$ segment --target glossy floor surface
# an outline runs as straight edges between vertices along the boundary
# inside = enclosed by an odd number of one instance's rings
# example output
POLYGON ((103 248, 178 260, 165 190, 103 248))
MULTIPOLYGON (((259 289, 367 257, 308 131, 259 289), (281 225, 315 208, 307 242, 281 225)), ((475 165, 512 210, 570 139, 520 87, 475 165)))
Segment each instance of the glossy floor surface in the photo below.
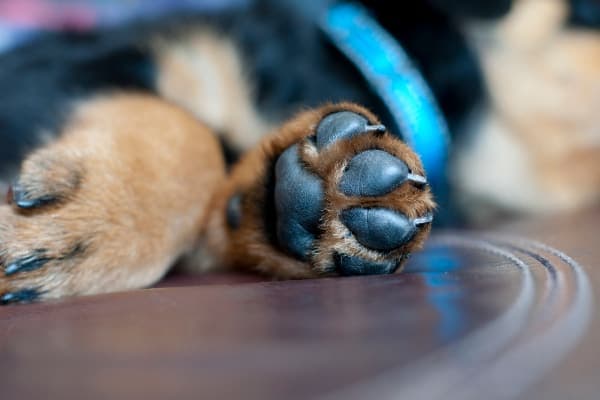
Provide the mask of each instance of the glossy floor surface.
POLYGON ((406 272, 393 276, 343 278, 286 282, 264 282, 249 276, 170 277, 157 288, 43 304, 0 309, 0 398, 91 399, 117 398, 236 399, 502 399, 519 398, 536 399, 597 398, 600 391, 600 321, 594 308, 593 290, 600 287, 600 210, 560 219, 522 223, 495 231, 493 236, 461 232, 438 232, 429 242, 426 250, 413 257, 406 272), (576 261, 528 239, 541 240, 572 256, 576 261))

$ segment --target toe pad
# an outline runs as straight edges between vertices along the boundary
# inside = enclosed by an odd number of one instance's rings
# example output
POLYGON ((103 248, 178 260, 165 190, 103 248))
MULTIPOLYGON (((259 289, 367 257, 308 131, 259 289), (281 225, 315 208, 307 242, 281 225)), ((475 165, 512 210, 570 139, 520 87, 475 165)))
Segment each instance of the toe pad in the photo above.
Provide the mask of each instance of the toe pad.
POLYGON ((346 276, 357 275, 376 275, 393 273, 397 269, 398 264, 392 261, 376 262, 366 260, 356 257, 346 255, 336 254, 334 257, 334 261, 338 272, 342 275, 346 276))
POLYGON ((354 235, 359 243, 371 249, 383 251, 390 251, 399 247, 405 244, 413 237, 416 232, 416 227, 414 223, 405 216, 395 211, 383 208, 352 208, 342 212, 341 217, 342 221, 354 235))
POLYGON ((385 127, 381 125, 371 125, 365 117, 353 112, 347 111, 341 111, 327 116, 320 122, 316 130, 316 144, 319 151, 337 141, 347 139, 369 131, 385 131, 385 127))
POLYGON ((386 152, 381 150, 367 150, 357 155, 350 161, 346 170, 340 182, 339 187, 344 194, 350 196, 381 196, 391 192, 395 189, 407 179, 409 172, 407 165, 401 160, 386 152))

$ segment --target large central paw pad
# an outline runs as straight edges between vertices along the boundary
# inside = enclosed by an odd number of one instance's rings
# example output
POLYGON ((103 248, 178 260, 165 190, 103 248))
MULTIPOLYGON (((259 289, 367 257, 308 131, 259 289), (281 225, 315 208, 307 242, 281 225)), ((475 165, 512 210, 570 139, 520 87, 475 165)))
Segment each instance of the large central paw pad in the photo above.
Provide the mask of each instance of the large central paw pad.
POLYGON ((328 273, 334 272, 344 275, 393 273, 397 269, 428 232, 434 206, 420 162, 407 146, 388 132, 384 126, 370 121, 367 117, 351 111, 338 111, 323 118, 317 126, 313 135, 285 150, 277 160, 275 168, 275 180, 276 234, 279 245, 296 258, 310 262, 317 271, 328 273))

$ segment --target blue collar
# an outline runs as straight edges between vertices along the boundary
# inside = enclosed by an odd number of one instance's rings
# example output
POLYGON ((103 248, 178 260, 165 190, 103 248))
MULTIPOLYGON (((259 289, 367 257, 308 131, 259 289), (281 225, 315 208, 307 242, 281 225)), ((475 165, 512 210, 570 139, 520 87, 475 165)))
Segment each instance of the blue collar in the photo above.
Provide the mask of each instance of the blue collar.
POLYGON ((386 30, 378 24, 365 8, 355 3, 337 3, 329 8, 320 26, 337 48, 351 60, 389 110, 398 129, 402 134, 402 138, 420 157, 427 173, 429 182, 436 193, 444 190, 449 139, 448 128, 431 91, 423 77, 402 48, 386 30))

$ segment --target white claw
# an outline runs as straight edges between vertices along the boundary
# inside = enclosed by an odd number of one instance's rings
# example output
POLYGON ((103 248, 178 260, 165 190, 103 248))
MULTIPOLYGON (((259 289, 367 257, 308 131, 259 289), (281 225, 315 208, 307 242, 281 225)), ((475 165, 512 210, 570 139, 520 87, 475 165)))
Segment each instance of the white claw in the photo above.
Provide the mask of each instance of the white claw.
POLYGON ((427 214, 427 215, 413 220, 415 226, 423 225, 424 224, 431 223, 433 220, 433 214, 427 214))
POLYGON ((426 177, 419 175, 411 173, 410 172, 407 176, 407 179, 410 181, 420 184, 427 184, 427 181, 426 177))
POLYGON ((369 132, 384 132, 386 131, 386 127, 384 125, 380 124, 378 125, 367 125, 366 127, 366 131, 369 132))

